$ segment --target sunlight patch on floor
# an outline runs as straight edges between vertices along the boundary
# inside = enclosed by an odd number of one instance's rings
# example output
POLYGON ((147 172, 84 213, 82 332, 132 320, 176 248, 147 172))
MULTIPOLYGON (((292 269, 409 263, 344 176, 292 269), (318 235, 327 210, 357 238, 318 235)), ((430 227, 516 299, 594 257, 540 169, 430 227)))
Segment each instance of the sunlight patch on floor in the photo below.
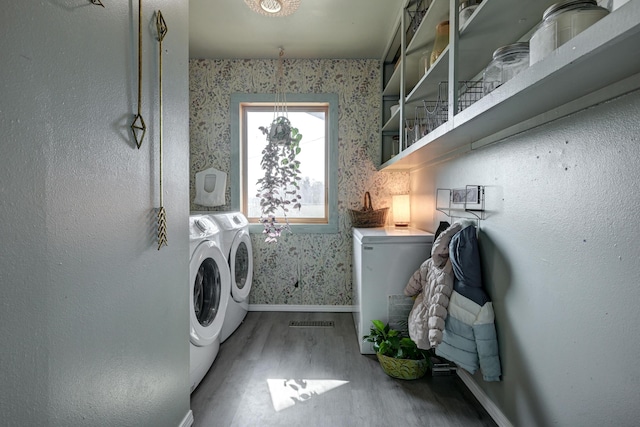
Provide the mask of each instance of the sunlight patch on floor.
POLYGON ((278 412, 289 407, 293 406, 297 403, 305 402, 315 396, 318 396, 342 385, 348 383, 348 381, 338 380, 320 380, 298 379, 267 379, 268 386, 275 411, 278 412))

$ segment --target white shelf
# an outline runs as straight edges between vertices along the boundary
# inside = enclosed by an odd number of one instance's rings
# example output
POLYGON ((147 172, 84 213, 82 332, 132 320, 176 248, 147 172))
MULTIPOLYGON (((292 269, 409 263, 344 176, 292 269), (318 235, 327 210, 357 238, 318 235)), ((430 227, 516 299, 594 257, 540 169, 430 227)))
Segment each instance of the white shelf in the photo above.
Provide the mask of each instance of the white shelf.
POLYGON ((425 49, 429 47, 434 42, 437 24, 448 19, 449 15, 449 2, 445 0, 432 0, 430 5, 413 37, 407 47, 407 55, 418 54, 418 55, 425 49))
MULTIPOLYGON (((556 0, 534 1, 523 2, 515 7, 512 1, 498 0, 485 0, 480 4, 472 17, 462 29, 459 37, 458 54, 458 72, 459 80, 470 80, 480 73, 491 60, 493 52, 496 48, 518 41, 539 22, 545 9, 556 0)), ((437 83, 448 80, 448 60, 442 57, 425 78, 416 85, 406 99, 408 103, 414 102, 418 99, 425 99, 433 96, 437 90, 437 83)), ((435 2, 435 6, 445 4, 448 8, 448 2, 435 2)), ((418 32, 412 41, 421 36, 418 32)), ((409 69, 409 73, 418 71, 409 69)), ((435 33, 435 26, 430 31, 435 33)), ((408 58, 414 56, 409 52, 408 58)))
MULTIPOLYGON (((380 166, 383 170, 405 170, 414 168, 431 160, 470 146, 474 142, 543 114, 636 74, 640 73, 640 0, 631 0, 580 34, 545 58, 455 116, 445 124, 380 166)), ((490 4, 501 4, 506 10, 505 0, 486 0, 482 4, 488 9, 490 4)), ((459 66, 464 67, 464 40, 461 34, 460 43, 461 49, 459 66)), ((472 22, 464 30, 471 37, 472 22)), ((475 36, 482 46, 482 38, 479 33, 475 36)), ((465 72, 460 70, 461 80, 465 78, 465 72)), ((558 117, 549 114, 549 120, 558 117)), ((482 69, 486 62, 477 66, 482 69)), ((479 8, 477 19, 481 17, 479 8)))
MULTIPOLYGON (((391 78, 385 88, 383 92, 383 96, 400 96, 400 79, 401 77, 400 66, 397 66, 393 73, 391 78)), ((406 65, 408 69, 415 69, 416 73, 411 73, 407 74, 407 85, 412 87, 417 83, 418 79, 417 72, 418 66, 418 58, 410 57, 406 57, 406 65)))

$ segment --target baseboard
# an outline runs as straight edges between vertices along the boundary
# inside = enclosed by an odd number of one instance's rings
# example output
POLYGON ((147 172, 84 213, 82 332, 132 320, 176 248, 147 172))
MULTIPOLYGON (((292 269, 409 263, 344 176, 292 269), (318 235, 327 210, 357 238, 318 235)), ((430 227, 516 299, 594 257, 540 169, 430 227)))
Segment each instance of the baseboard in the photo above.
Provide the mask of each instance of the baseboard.
POLYGON ((272 304, 249 304, 248 311, 265 311, 288 312, 354 312, 354 306, 350 305, 296 305, 278 304, 280 305, 272 304))
POLYGON ((497 406, 478 385, 470 374, 463 369, 459 368, 456 371, 458 376, 463 382, 474 396, 496 423, 500 427, 513 427, 513 426, 508 419, 497 406))
POLYGON ((193 414, 191 410, 190 409, 181 422, 178 427, 191 427, 194 421, 193 414))

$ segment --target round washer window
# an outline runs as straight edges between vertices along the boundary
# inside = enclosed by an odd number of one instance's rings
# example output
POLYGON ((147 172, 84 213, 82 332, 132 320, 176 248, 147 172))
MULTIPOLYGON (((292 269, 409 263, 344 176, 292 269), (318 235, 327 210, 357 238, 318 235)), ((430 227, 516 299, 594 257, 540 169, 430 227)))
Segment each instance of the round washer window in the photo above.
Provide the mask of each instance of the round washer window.
POLYGON ((234 272, 236 285, 238 289, 243 289, 247 282, 247 278, 249 270, 249 252, 247 246, 243 241, 238 246, 235 257, 235 265, 234 272))
POLYGON ((199 323, 204 327, 210 326, 219 310, 221 295, 221 284, 220 273, 217 264, 212 258, 206 258, 199 267, 195 280, 194 287, 194 312, 199 323))

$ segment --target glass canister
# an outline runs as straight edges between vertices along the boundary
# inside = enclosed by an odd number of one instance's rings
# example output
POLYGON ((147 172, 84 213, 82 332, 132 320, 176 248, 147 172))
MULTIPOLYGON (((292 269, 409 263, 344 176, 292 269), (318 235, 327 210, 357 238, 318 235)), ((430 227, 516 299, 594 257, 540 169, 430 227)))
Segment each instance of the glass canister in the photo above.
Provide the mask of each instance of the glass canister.
POLYGON ((495 50, 493 54, 493 59, 483 73, 483 94, 486 95, 512 78, 523 70, 529 67, 529 43, 525 42, 520 42, 501 47, 495 50))
POLYGON ((463 28, 466 23, 471 16, 478 7, 482 0, 467 0, 465 1, 461 1, 459 5, 459 28, 463 28))
POLYGON ((431 52, 429 51, 425 51, 421 53, 418 63, 418 79, 421 79, 427 72, 429 67, 430 61, 431 52))
POLYGON ((431 53, 430 62, 429 66, 431 67, 437 60, 444 50, 448 45, 449 41, 449 21, 447 20, 439 23, 436 27, 436 34, 433 49, 431 53))
POLYGON ((405 149, 409 147, 415 142, 416 142, 416 138, 415 119, 405 119, 405 145, 404 147, 405 149))
POLYGON ((598 6, 596 0, 569 0, 552 5, 544 12, 542 21, 534 33, 530 40, 530 64, 532 65, 541 60, 554 50, 570 40, 578 34, 605 16, 610 12, 605 8, 598 6))
POLYGON ((392 156, 394 156, 400 153, 401 149, 399 142, 400 136, 398 135, 394 135, 392 139, 392 156))

